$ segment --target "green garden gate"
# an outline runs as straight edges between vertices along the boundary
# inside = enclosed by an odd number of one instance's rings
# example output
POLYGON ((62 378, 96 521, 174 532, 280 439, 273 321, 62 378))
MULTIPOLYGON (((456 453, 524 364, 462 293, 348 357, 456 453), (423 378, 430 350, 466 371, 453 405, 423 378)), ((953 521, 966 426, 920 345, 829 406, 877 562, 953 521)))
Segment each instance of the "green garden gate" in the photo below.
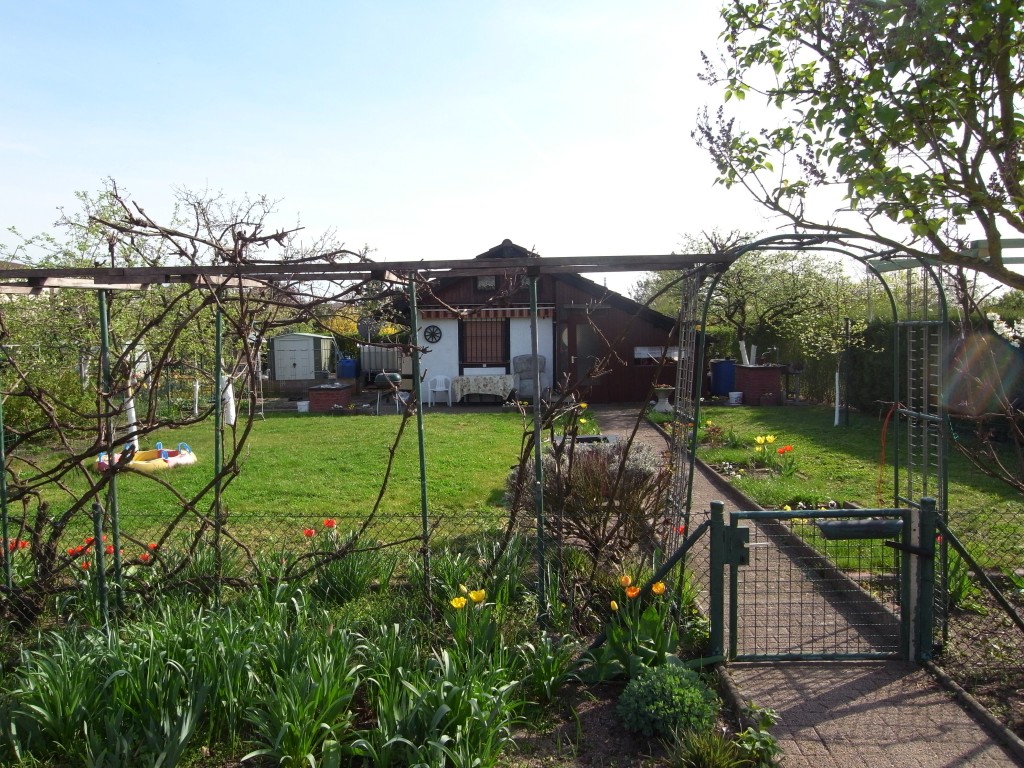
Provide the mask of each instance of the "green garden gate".
POLYGON ((935 536, 935 503, 927 498, 913 508, 854 510, 786 510, 725 512, 721 502, 711 504, 711 613, 713 650, 734 661, 899 658, 921 660, 931 655, 935 536))

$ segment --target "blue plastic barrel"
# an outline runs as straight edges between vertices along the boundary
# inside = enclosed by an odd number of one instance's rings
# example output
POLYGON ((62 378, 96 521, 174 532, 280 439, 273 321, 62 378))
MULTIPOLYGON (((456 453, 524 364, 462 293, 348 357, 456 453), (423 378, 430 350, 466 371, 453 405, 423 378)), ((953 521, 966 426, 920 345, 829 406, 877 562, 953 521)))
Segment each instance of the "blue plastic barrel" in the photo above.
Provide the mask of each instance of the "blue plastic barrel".
POLYGON ((728 396, 729 392, 733 391, 735 387, 735 361, 731 359, 719 359, 711 361, 711 390, 713 395, 720 396, 728 396))
POLYGON ((337 372, 339 378, 349 379, 356 378, 357 374, 357 367, 356 360, 349 357, 339 358, 337 372))

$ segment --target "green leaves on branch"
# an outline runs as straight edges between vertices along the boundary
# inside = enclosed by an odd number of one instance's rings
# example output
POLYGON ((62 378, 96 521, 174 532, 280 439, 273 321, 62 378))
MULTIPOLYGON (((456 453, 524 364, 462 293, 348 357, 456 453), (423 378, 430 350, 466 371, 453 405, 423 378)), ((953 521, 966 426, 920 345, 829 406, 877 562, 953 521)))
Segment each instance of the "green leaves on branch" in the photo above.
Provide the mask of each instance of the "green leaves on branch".
POLYGON ((972 238, 982 234, 995 244, 981 270, 1020 289, 1024 278, 1005 269, 998 240, 1024 233, 1024 113, 1024 10, 1019 3, 982 0, 899 2, 892 0, 866 0, 856 3, 822 3, 815 0, 726 1, 722 11, 725 57, 717 68, 706 55, 704 80, 721 86, 726 103, 757 93, 780 111, 781 125, 755 132, 741 128, 722 112, 701 115, 694 135, 718 167, 720 184, 745 187, 760 202, 801 226, 825 230, 835 223, 808 218, 800 202, 814 186, 843 184, 851 208, 864 218, 854 231, 890 245, 900 242, 943 263, 963 264, 964 244, 954 227, 973 225, 972 238), (892 221, 894 234, 879 235, 875 219, 892 221))

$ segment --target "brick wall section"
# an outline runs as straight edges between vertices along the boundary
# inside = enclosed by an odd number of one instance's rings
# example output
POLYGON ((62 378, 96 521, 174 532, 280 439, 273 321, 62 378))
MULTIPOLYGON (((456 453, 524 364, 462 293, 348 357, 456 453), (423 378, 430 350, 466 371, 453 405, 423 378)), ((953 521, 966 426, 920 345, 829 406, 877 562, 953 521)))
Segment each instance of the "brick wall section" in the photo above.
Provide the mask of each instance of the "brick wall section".
POLYGON ((348 406, 352 401, 353 388, 349 386, 334 386, 330 387, 313 387, 308 390, 309 408, 310 413, 320 413, 331 412, 335 406, 348 406))
POLYGON ((782 376, 783 366, 749 366, 737 365, 735 369, 735 391, 743 392, 743 405, 781 405, 782 376))

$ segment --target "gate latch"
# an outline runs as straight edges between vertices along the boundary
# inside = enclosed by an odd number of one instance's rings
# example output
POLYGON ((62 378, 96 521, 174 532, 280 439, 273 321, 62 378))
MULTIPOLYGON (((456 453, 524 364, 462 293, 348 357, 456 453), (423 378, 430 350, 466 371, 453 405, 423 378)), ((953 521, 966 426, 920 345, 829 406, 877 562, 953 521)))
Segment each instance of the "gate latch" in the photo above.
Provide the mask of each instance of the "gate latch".
POLYGON ((896 541, 885 540, 884 545, 893 549, 905 552, 930 559, 935 559, 935 552, 934 548, 928 549, 907 544, 896 541))
POLYGON ((726 550, 726 560, 729 564, 738 565, 749 565, 749 552, 750 528, 745 527, 725 528, 726 550))

